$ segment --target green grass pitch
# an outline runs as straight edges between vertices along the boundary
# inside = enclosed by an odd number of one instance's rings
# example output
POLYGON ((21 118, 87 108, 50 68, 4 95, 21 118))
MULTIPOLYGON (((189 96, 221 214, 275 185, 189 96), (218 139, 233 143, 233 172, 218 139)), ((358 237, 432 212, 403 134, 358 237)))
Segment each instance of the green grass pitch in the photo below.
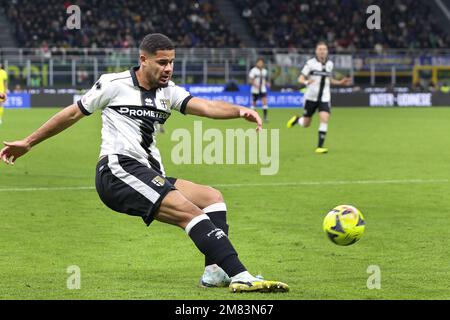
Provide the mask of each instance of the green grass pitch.
MULTIPOLYGON (((203 289, 196 286, 203 268, 203 258, 182 230, 156 222, 147 229, 140 219, 113 212, 102 204, 93 188, 100 141, 100 114, 82 120, 65 132, 38 146, 13 166, 0 165, 0 299, 449 299, 450 267, 449 243, 450 193, 450 108, 414 108, 402 109, 334 108, 326 145, 331 149, 328 155, 315 155, 314 150, 317 140, 317 117, 310 129, 286 129, 285 123, 296 110, 270 110, 268 129, 280 129, 280 167, 277 175, 261 176, 259 165, 174 165, 169 154, 176 143, 169 138, 175 128, 193 128, 193 121, 199 118, 174 114, 166 125, 166 133, 159 136, 158 142, 168 175, 219 187, 227 202, 231 239, 248 269, 255 274, 261 273, 265 278, 287 282, 292 290, 286 294, 230 294, 227 289, 203 289), (348 247, 338 247, 330 242, 321 229, 322 221, 328 211, 338 204, 351 204, 362 210, 367 222, 366 231, 360 242, 348 247), (76 265, 81 268, 81 290, 67 290, 67 266, 76 265), (369 265, 379 266, 381 273, 381 289, 367 289, 369 265)), ((7 110, 0 131, 1 141, 25 137, 58 109, 33 109, 29 110, 7 110)), ((204 120, 203 128, 250 128, 254 126, 242 120, 204 120)))

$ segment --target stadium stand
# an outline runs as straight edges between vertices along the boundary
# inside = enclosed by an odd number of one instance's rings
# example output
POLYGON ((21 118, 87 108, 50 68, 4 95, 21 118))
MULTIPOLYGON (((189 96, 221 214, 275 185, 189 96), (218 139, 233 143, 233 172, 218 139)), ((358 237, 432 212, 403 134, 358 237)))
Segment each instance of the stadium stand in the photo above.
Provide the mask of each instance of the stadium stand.
MULTIPOLYGON (((64 28, 67 17, 65 10, 71 3, 55 0, 0 0, 1 5, 13 28, 19 46, 28 48, 51 47, 74 48, 72 47, 121 48, 133 47, 146 34, 153 32, 161 32, 170 36, 176 43, 178 47, 211 47, 218 48, 243 47, 242 35, 233 33, 214 0, 199 0, 194 2, 181 0, 157 1, 120 0, 116 1, 98 0, 82 0, 77 2, 82 12, 82 29, 74 31, 64 28)), ((378 1, 382 11, 382 31, 374 32, 366 27, 366 17, 365 10, 371 2, 358 0, 307 0, 303 1, 277 0, 231 0, 241 14, 241 19, 248 25, 254 39, 252 43, 261 48, 312 48, 318 40, 328 41, 332 50, 339 51, 350 49, 373 49, 380 50, 392 48, 449 48, 450 35, 435 17, 431 2, 410 0, 378 1)))
POLYGON ((271 81, 275 88, 296 87, 299 72, 305 61, 313 54, 316 43, 321 39, 327 42, 333 55, 338 54, 335 71, 340 77, 351 76, 358 86, 406 86, 417 92, 438 90, 442 85, 448 91, 450 36, 450 0, 417 1, 413 0, 380 0, 376 2, 381 8, 382 30, 369 30, 366 25, 366 8, 373 3, 368 0, 201 0, 192 1, 178 0, 157 1, 123 0, 76 0, 81 9, 81 30, 70 30, 65 26, 69 15, 66 10, 72 2, 68 0, 0 0, 0 60, 9 72, 12 86, 19 84, 24 88, 51 87, 85 87, 105 72, 121 71, 135 63, 138 44, 147 33, 159 32, 167 34, 177 45, 176 73, 179 82, 186 83, 247 83, 248 71, 258 57, 264 57, 271 72, 271 81))
POLYGON ((76 2, 81 7, 82 17, 82 30, 69 30, 64 27, 67 18, 66 9, 71 3, 54 0, 37 0, 33 1, 19 0, 0 0, 0 5, 4 8, 8 18, 14 29, 14 33, 20 46, 30 48, 47 47, 62 47, 67 48, 76 47, 121 48, 134 47, 147 33, 158 32, 165 33, 174 40, 178 47, 240 47, 241 43, 237 37, 228 30, 212 1, 204 0, 193 2, 180 0, 156 1, 120 0, 116 1, 98 0, 84 0, 76 2))
POLYGON ((371 3, 359 0, 313 0, 303 1, 277 0, 233 0, 236 5, 240 7, 242 16, 253 29, 256 38, 258 38, 260 47, 280 47, 311 48, 320 40, 326 40, 335 51, 343 49, 376 49, 381 50, 385 48, 448 48, 450 43, 450 35, 437 23, 429 2, 409 0, 377 1, 382 13, 382 30, 374 33, 366 27, 366 17, 365 10, 371 3))

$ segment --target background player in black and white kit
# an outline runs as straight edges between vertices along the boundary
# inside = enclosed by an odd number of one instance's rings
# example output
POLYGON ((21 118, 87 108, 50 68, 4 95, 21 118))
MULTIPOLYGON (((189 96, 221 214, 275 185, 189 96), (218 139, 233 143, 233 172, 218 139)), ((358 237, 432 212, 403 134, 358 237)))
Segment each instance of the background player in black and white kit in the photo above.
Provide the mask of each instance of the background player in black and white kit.
POLYGON ((305 95, 305 102, 304 113, 302 117, 298 116, 294 116, 288 121, 287 125, 288 129, 297 124, 306 128, 310 126, 313 115, 318 109, 320 119, 318 144, 316 149, 316 153, 327 153, 328 149, 323 147, 328 129, 328 124, 331 112, 331 98, 330 85, 347 85, 351 84, 351 78, 345 78, 338 80, 333 78, 333 71, 334 65, 332 61, 328 60, 328 48, 325 42, 319 42, 316 47, 316 57, 308 60, 302 70, 298 80, 299 83, 307 87, 305 95))
POLYGON ((193 97, 184 89, 174 84, 171 80, 175 55, 174 46, 170 39, 161 34, 150 34, 145 37, 140 45, 139 56, 140 65, 124 72, 103 75, 77 104, 70 105, 55 115, 37 130, 25 139, 6 143, 0 154, 1 159, 7 164, 11 164, 37 144, 63 131, 84 117, 98 110, 102 111, 102 141, 99 160, 96 171, 96 188, 100 198, 108 207, 115 211, 141 217, 147 225, 156 220, 183 228, 198 248, 205 256, 205 270, 201 280, 202 286, 221 286, 228 285, 232 292, 244 291, 281 292, 288 291, 288 286, 280 282, 262 280, 252 276, 240 261, 237 253, 228 238, 228 227, 224 199, 218 190, 181 179, 172 178, 166 176, 159 152, 155 144, 155 137, 158 127, 170 117, 172 109, 182 113, 217 119, 243 118, 257 123, 257 130, 261 129, 261 119, 255 111, 220 101, 211 101, 193 97))
POLYGON ((267 95, 267 86, 269 86, 268 77, 268 71, 265 67, 264 58, 258 58, 255 66, 250 70, 248 78, 251 85, 252 103, 251 109, 256 110, 256 105, 258 100, 261 100, 263 112, 263 118, 266 123, 267 121, 268 112, 267 95))

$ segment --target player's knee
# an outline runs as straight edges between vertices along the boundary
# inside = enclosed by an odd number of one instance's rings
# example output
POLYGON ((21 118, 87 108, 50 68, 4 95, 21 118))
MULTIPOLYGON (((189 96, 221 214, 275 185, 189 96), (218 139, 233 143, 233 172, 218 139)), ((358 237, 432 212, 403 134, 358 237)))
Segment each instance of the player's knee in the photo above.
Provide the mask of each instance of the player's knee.
POLYGON ((329 119, 329 116, 323 116, 321 117, 320 118, 320 122, 323 123, 328 123, 329 119))
POLYGON ((324 113, 326 112, 322 113, 321 112, 320 118, 320 122, 323 123, 328 123, 330 117, 329 113, 324 113))
POLYGON ((218 190, 212 187, 208 187, 208 199, 211 204, 224 202, 224 199, 222 193, 218 190))

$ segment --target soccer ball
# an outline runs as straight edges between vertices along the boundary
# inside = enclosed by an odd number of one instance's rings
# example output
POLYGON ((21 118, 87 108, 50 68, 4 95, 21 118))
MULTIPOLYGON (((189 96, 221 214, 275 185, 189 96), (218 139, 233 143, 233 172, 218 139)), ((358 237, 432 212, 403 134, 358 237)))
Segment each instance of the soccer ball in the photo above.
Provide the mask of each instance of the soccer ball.
POLYGON ((355 207, 348 205, 340 205, 331 210, 324 219, 323 224, 323 229, 331 241, 337 245, 346 246, 350 245, 358 241, 362 237, 366 224, 362 213, 355 207))

